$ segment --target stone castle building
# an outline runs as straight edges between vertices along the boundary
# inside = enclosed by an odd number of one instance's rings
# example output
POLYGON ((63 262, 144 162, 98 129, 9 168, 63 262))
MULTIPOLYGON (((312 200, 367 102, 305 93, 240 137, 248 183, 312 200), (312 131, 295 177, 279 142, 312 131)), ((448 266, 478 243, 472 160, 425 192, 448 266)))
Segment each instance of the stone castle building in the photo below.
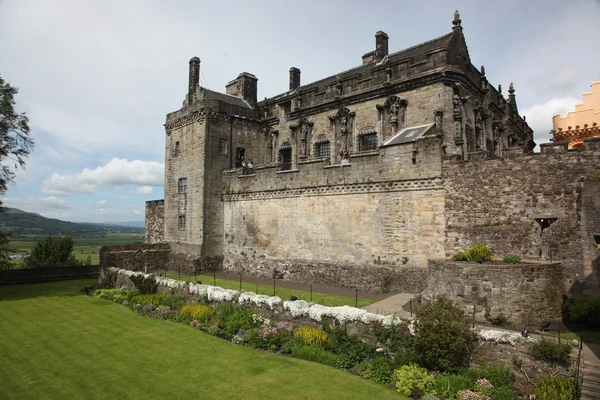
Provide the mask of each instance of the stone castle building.
POLYGON ((147 243, 169 242, 172 264, 202 270, 216 268, 243 273, 376 291, 383 290, 418 292, 424 288, 428 259, 442 259, 479 241, 489 244, 499 256, 509 253, 562 262, 565 282, 569 288, 595 288, 600 254, 594 241, 600 231, 599 140, 586 141, 579 151, 568 151, 565 143, 542 144, 542 154, 533 154, 533 133, 519 112, 512 83, 506 96, 487 80, 484 67, 472 66, 458 11, 450 33, 396 53, 389 53, 388 37, 383 31, 375 34, 375 49, 362 56, 362 65, 303 86, 300 69, 290 68, 288 91, 262 101, 257 101, 257 76, 244 72, 227 84, 225 95, 199 86, 200 59, 190 59, 188 92, 180 109, 166 115, 164 200, 151 201, 146 204, 147 243), (241 167, 251 161, 253 169, 241 167))
POLYGON ((575 111, 569 113, 564 117, 560 114, 553 116, 552 140, 557 142, 568 141, 570 149, 575 148, 582 148, 584 139, 594 137, 600 137, 600 125, 597 124, 600 122, 600 81, 596 81, 591 84, 591 91, 583 94, 583 102, 575 105, 575 111))

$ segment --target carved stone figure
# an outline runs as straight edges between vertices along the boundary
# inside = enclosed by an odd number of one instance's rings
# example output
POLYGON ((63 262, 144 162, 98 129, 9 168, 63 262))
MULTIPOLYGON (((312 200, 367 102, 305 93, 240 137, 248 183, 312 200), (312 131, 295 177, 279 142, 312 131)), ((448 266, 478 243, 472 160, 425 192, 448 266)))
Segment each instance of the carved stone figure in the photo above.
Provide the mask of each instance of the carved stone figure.
POLYGON ((341 96, 343 91, 343 87, 341 79, 341 77, 338 73, 338 75, 336 75, 336 92, 337 96, 341 96))

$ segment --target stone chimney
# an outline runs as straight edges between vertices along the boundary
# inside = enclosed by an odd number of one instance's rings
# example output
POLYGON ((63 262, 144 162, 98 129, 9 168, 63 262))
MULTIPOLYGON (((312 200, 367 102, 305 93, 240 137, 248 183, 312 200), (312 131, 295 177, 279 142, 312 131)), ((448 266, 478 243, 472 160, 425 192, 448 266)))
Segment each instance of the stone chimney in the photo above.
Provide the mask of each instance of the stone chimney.
POLYGON ((197 57, 192 57, 189 62, 189 77, 188 98, 188 102, 190 105, 193 101, 195 90, 199 87, 200 67, 200 59, 197 57))
POLYGON ((375 34, 376 40, 375 61, 377 62, 381 61, 384 57, 388 55, 388 41, 389 37, 385 32, 379 31, 375 34))
POLYGON ((254 108, 257 104, 257 83, 258 79, 252 74, 246 72, 242 72, 237 78, 229 82, 226 86, 226 94, 235 96, 243 98, 250 106, 254 108))
POLYGON ((291 67, 289 71, 289 91, 291 92, 300 87, 301 83, 301 70, 295 67, 291 67))

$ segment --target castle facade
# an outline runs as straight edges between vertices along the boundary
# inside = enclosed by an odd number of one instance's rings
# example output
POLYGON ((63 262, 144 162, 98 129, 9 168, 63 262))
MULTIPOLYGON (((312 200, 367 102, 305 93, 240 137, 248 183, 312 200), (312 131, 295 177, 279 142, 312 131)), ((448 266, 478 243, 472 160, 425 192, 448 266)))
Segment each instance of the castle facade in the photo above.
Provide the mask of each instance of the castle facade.
POLYGON ((234 272, 370 290, 419 292, 425 286, 428 259, 445 258, 479 241, 489 244, 500 257, 508 253, 563 262, 565 285, 589 291, 595 289, 600 253, 594 240, 600 240, 600 141, 588 139, 578 151, 569 151, 565 142, 542 145, 542 154, 533 154, 533 133, 519 112, 512 82, 506 96, 486 79, 484 67, 476 68, 470 60, 458 11, 449 34, 395 53, 388 53, 388 37, 383 31, 375 34, 375 50, 363 55, 360 66, 303 86, 298 68, 289 70, 289 90, 271 98, 257 101, 257 77, 245 71, 227 85, 225 94, 199 87, 200 59, 190 59, 188 92, 180 110, 167 114, 165 129, 165 199, 146 203, 146 242, 170 244, 172 262, 198 270, 220 268, 234 272))

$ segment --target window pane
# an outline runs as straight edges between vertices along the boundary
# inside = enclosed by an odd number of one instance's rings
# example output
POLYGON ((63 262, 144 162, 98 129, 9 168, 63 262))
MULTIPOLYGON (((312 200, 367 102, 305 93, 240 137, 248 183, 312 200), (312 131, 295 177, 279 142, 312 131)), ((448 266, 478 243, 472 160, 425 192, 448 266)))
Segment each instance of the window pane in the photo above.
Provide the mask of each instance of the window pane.
POLYGON ((368 133, 370 134, 365 134, 360 136, 359 139, 359 151, 366 151, 373 150, 377 149, 378 144, 377 141, 377 133, 368 133))
POLYGON ((318 157, 323 158, 330 157, 330 151, 331 145, 330 147, 330 142, 324 142, 322 143, 318 143, 316 147, 317 158, 318 157))

